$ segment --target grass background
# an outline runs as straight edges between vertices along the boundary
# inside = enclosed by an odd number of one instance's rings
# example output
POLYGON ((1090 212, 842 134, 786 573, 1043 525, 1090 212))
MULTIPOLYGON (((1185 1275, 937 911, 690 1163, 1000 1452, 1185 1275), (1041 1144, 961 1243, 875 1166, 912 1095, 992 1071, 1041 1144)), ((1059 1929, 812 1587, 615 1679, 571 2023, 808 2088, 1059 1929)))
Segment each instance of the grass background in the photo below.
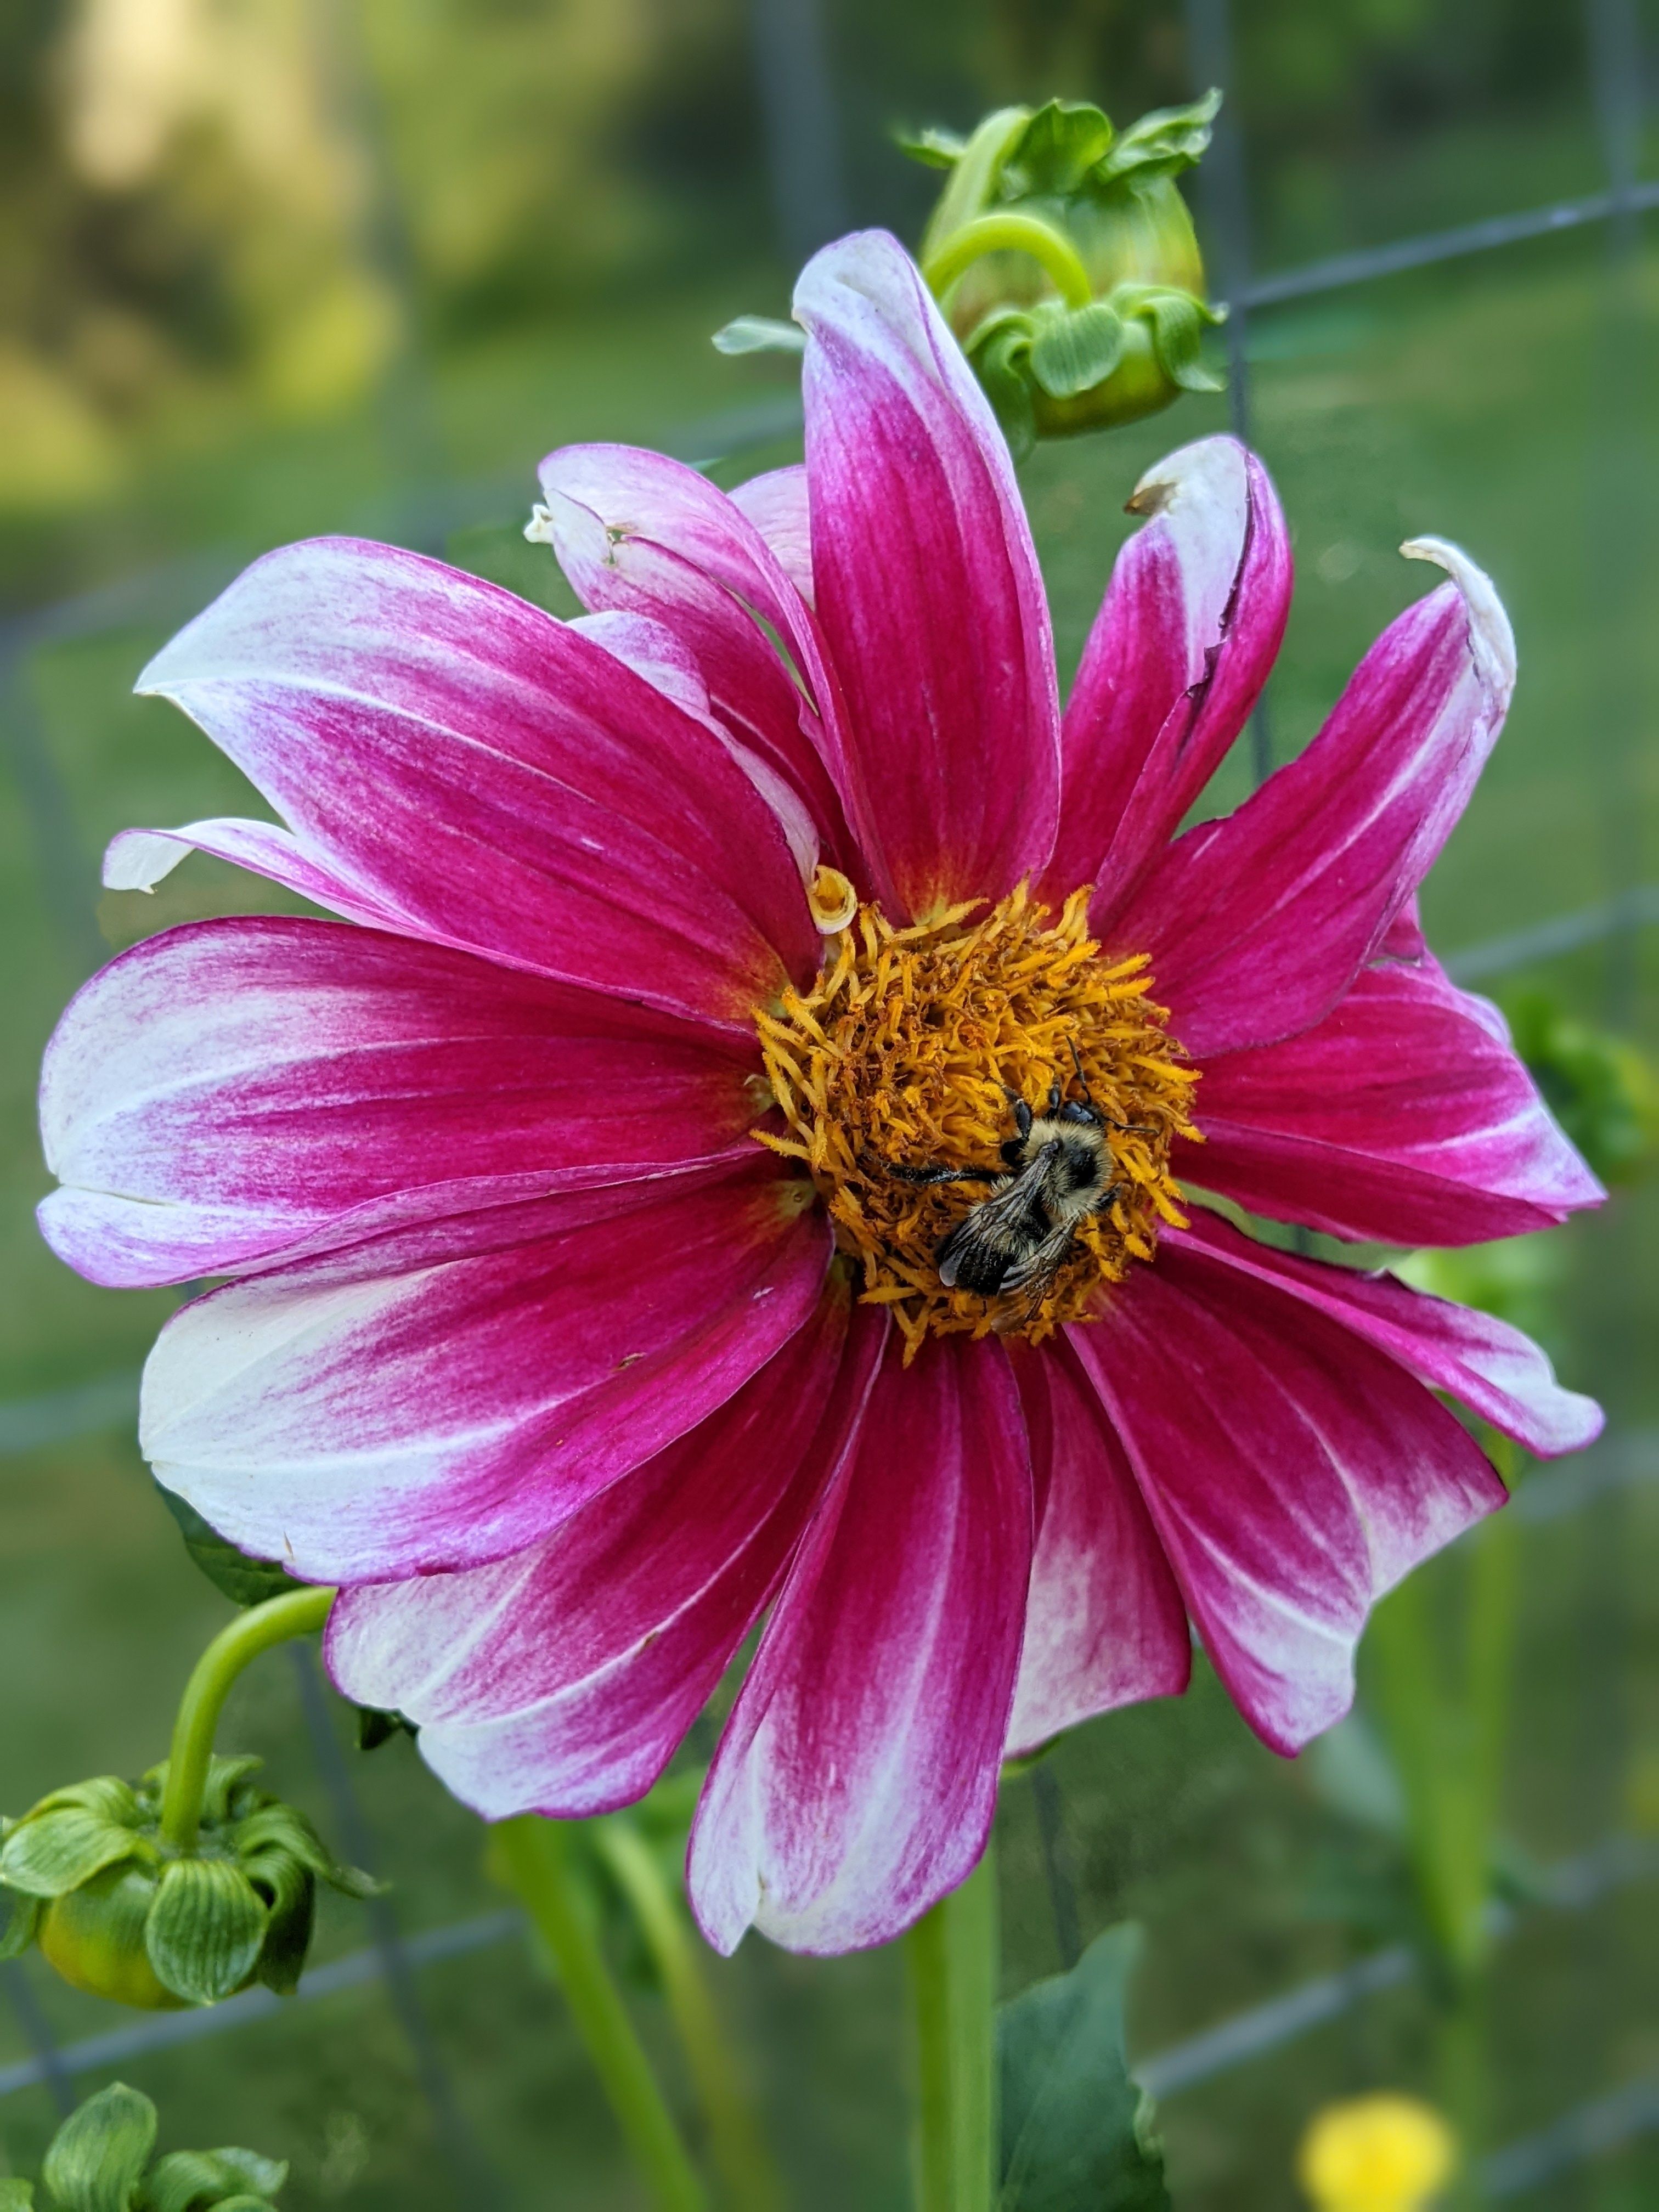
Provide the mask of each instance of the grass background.
MULTIPOLYGON (((1254 331, 1255 432, 1292 520, 1299 592, 1271 709, 1279 757, 1304 743, 1376 630, 1431 580, 1393 549, 1423 531, 1455 538, 1495 574, 1520 636, 1522 680, 1507 734, 1426 895, 1429 931, 1443 952, 1604 898, 1617 878, 1650 878, 1659 779, 1656 393, 1649 343, 1632 376, 1603 239, 1592 231, 1261 316, 1254 331)), ((562 607, 550 557, 519 537, 540 450, 573 437, 655 438, 772 390, 767 370, 720 362, 705 334, 739 307, 777 306, 777 274, 760 267, 561 335, 459 354, 385 417, 160 454, 102 511, 0 540, 11 590, 97 581, 204 548, 222 562, 325 527, 402 532, 411 474, 472 480, 477 520, 448 538, 449 557, 562 607)), ((204 739, 169 708, 128 696, 142 661, 212 588, 205 570, 147 617, 31 649, 9 706, 17 779, 0 790, 0 930, 13 979, 0 1121, 0 1398, 13 1401, 138 1366, 171 1297, 95 1291, 49 1257, 30 1218, 44 1185, 31 1109, 39 1051, 89 955, 187 917, 278 904, 268 886, 193 859, 151 899, 98 892, 95 854, 118 828, 260 808, 204 739), (45 759, 67 805, 56 823, 27 801, 45 759)), ((1376 1850, 1324 1806, 1306 1771, 1262 1751, 1206 1676, 1182 1703, 1117 1714, 1077 1732, 1056 1753, 1084 1934, 1131 1914, 1148 1930, 1131 2039, 1146 2052, 1363 1950, 1369 1937, 1326 1911, 1333 1863, 1364 1876, 1376 1850)), ((183 1673, 227 1609, 187 1562, 123 1427, 0 1462, 0 1803, 15 1812, 57 1782, 159 1758, 183 1673)), ((1524 1638, 1508 1812, 1516 1837, 1541 1859, 1585 1846, 1614 1826, 1659 1823, 1659 1497, 1650 1488, 1524 1538, 1524 1638)), ((243 2142, 294 2161, 285 2205, 424 2212, 461 2201, 435 2150, 408 2052, 380 1990, 369 1987, 122 2069, 161 2104, 165 2143, 243 2142)), ((799 2205, 896 2207, 905 2203, 903 1985, 894 1956, 805 1962, 751 1943, 717 1974, 799 2205)), ((514 1943, 426 1972, 421 1985, 463 2106, 513 2204, 595 2212, 641 2202, 555 1990, 527 1947, 514 1943)), ((1650 1887, 1577 1917, 1531 1917, 1496 1966, 1489 2015, 1495 2140, 1538 2128, 1581 2098, 1659 2068, 1659 1925, 1650 1887)), ((1358 2086, 1435 2086, 1436 2015, 1421 1988, 1399 1990, 1285 2051, 1169 2103, 1163 2120, 1182 2212, 1257 2212, 1291 2205, 1290 2148, 1318 2101, 1358 2086)), ((1656 1419, 1659 1194, 1646 1189, 1560 1234, 1550 1333, 1566 1378, 1603 1396, 1620 1430, 1656 1419)), ((1140 469, 1170 446, 1223 425, 1223 403, 1188 399, 1174 416, 1038 454, 1024 483, 1069 671, 1124 532, 1123 501, 1140 469)), ((483 1870, 481 1834, 398 1740, 359 1764, 357 1775, 405 1928, 433 1927, 500 1902, 483 1870)), ((1012 1783, 1000 1815, 1009 1990, 1059 1962, 1030 1784, 1012 1783)), ((266 1754, 270 1784, 331 1825, 286 1665, 272 1659, 238 1689, 221 1741, 266 1754)), ((1552 2185, 1540 2203, 1620 2212, 1659 2202, 1659 2152, 1649 2144, 1552 2185)), ((1523 204, 1579 182, 1583 145, 1507 146, 1489 204, 1523 204)), ((1377 176, 1348 234, 1385 236, 1430 210, 1451 221, 1444 175, 1377 176)), ((29 2172, 53 2123, 44 2091, 0 2102, 3 2156, 29 2172)), ((1605 950, 1543 970, 1558 994, 1596 1018, 1616 989, 1605 950)), ((1659 1048, 1652 937, 1615 1012, 1659 1048)), ((31 1966, 43 2003, 65 2039, 114 2021, 31 1966)), ((329 1903, 318 1956, 366 1941, 356 1910, 329 1903)), ((1646 249, 1634 273, 1639 328, 1651 330, 1659 257, 1646 249)), ((1456 1559, 1430 1570, 1449 1620, 1457 1607, 1456 1559)), ((1211 805, 1243 795, 1243 763, 1223 768, 1211 805)), ((790 457, 783 444, 723 469, 728 478, 790 457)), ((0 2064, 27 2048, 0 2009, 0 2064)))

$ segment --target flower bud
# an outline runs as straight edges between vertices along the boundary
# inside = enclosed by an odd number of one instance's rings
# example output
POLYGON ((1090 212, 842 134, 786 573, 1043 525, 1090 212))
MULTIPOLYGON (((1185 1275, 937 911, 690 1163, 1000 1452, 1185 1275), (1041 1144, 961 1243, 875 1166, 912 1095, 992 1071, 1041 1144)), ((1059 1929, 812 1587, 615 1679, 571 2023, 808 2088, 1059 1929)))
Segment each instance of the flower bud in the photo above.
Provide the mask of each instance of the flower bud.
MULTIPOLYGON (((88 2100, 65 2120, 46 2150, 41 2177, 58 2212, 272 2212, 271 2202, 287 2179, 287 2165, 241 2148, 171 2152, 151 2162, 158 2131, 157 2109, 143 2094, 116 2081, 88 2100)), ((0 2209, 33 2204, 32 2184, 0 2182, 0 2209)))
POLYGON ((1200 359, 1203 329, 1220 318, 1204 303, 1204 272, 1191 220, 1174 179, 1202 155, 1220 96, 1214 93, 1188 108, 1152 112, 1119 135, 1099 108, 1053 100, 1041 109, 1006 108, 988 116, 966 142, 930 132, 907 149, 951 173, 922 240, 921 264, 1017 452, 1040 438, 1129 422, 1170 404, 1181 391, 1219 388, 1200 359))
POLYGON ((103 1777, 55 1792, 0 1831, 0 1882, 12 1910, 0 1942, 0 1954, 14 1955, 33 1941, 62 1978, 76 1987, 130 2006, 153 2009, 212 2002, 257 1980, 285 1995, 295 1988, 313 1932, 317 1881, 361 1897, 374 1888, 368 1877, 336 1863, 305 1816, 251 1784, 259 1760, 212 1759, 197 1844, 183 1852, 163 1834, 161 1814, 167 1770, 164 1763, 136 1785, 103 1777))

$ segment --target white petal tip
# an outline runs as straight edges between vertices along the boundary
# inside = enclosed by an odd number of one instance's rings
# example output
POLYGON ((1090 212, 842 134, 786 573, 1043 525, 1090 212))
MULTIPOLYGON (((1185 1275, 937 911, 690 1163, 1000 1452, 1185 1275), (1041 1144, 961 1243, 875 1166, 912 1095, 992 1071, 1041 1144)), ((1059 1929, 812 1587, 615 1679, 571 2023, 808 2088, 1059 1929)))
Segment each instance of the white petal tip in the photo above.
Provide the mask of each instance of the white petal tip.
POLYGON ((106 850, 102 868, 102 884, 107 890, 149 893, 179 865, 191 848, 187 842, 142 830, 119 833, 106 850))
POLYGON ((550 510, 544 505, 538 503, 533 507, 531 520, 524 526, 523 537, 532 544, 553 544, 555 541, 555 527, 550 510))
POLYGON ((1247 464, 1246 448, 1228 434, 1217 434, 1181 447, 1158 461, 1139 479, 1126 505, 1126 511, 1146 518, 1168 512, 1176 506, 1197 499, 1243 501, 1247 464))
POLYGON ((1457 546, 1437 537, 1427 536, 1407 540, 1399 549, 1405 558, 1428 562, 1443 569, 1462 592, 1469 614, 1471 649, 1481 679, 1504 702, 1513 690, 1516 671, 1516 656, 1513 631, 1491 578, 1457 546))

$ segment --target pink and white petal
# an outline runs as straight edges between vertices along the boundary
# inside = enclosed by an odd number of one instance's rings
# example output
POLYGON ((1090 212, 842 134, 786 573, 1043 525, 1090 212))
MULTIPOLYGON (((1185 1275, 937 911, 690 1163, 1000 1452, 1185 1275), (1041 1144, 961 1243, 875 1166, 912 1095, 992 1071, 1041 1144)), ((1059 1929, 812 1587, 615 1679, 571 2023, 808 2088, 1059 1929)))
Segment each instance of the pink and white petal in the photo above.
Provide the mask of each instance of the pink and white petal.
POLYGON ((538 509, 526 535, 550 544, 571 586, 589 611, 633 613, 664 623, 693 654, 715 711, 738 738, 781 775, 811 811, 823 840, 848 862, 854 860, 836 787, 840 765, 839 696, 812 614, 761 532, 729 496, 694 469, 663 455, 619 445, 563 447, 544 457, 539 472, 547 506, 538 509))
MULTIPOLYGON (((544 1177, 543 1196, 522 1195, 528 1176, 507 1180, 501 1203, 475 1185, 464 1189, 465 1211, 413 1222, 212 1292, 177 1314, 163 1330, 144 1373, 139 1436, 157 1476, 247 1553, 282 1559, 304 1579, 351 1583, 482 1564, 538 1541, 588 1499, 705 1419, 787 1341, 816 1306, 830 1249, 822 1215, 802 1204, 803 1186, 749 1149, 741 1156, 596 1183, 599 1170, 544 1177)), ((408 1194, 364 1210, 375 1219, 415 1210, 408 1194)))
POLYGON ((809 494, 806 471, 803 465, 792 465, 753 477, 736 486, 730 494, 732 502, 755 526, 808 607, 815 604, 811 563, 809 494))
POLYGON ((339 866, 331 855, 307 847, 285 827, 246 818, 222 817, 191 823, 174 830, 133 829, 118 833, 106 850, 102 879, 106 889, 150 892, 193 851, 201 851, 262 876, 344 917, 373 927, 410 933, 411 919, 339 866))
POLYGON ((893 1334, 859 1431, 797 1555, 715 1756, 692 1832, 688 1870, 693 1907, 710 1942, 729 1954, 750 1924, 792 1950, 831 1954, 890 1942, 968 1875, 981 1854, 991 1822, 1018 1663, 1031 1553, 1031 1480, 1023 1420, 1006 1352, 995 1342, 940 1339, 908 1370, 893 1334))
POLYGON ((1332 1008, 1383 941, 1460 816, 1500 729, 1514 681, 1514 647, 1506 618, 1489 580, 1455 549, 1425 539, 1404 550, 1447 568, 1454 579, 1407 610, 1370 648, 1319 736, 1229 817, 1191 830, 1168 849, 1109 933, 1111 942, 1151 953, 1158 998, 1171 1007, 1173 1030, 1199 1059, 1274 1042, 1310 1027, 1332 1008))
POLYGON ((1455 1245, 1500 1238, 1554 1224, 1605 1194, 1554 1121, 1527 1071, 1491 1018, 1497 1012, 1457 991, 1437 968, 1390 961, 1363 969, 1348 993, 1315 1028, 1267 1047, 1218 1056, 1206 1063, 1200 1096, 1203 1146, 1181 1146, 1177 1172, 1258 1212, 1346 1237, 1403 1244, 1455 1245))
POLYGON ((757 999, 814 972, 819 948, 796 869, 776 819, 711 732, 595 642, 499 588, 414 554, 349 540, 322 540, 264 556, 173 641, 145 671, 139 689, 172 697, 197 720, 277 807, 302 847, 322 854, 416 933, 541 973, 740 1029, 757 999))
POLYGON ((1158 464, 1138 483, 1128 508, 1149 520, 1121 550, 1083 657, 1062 723, 1062 788, 1059 839, 1042 888, 1050 899, 1062 899, 1083 883, 1099 881, 1094 911, 1099 927, 1109 927, 1243 727, 1279 651, 1289 610, 1293 574, 1289 535, 1274 489, 1261 463, 1234 438, 1218 434, 1186 446, 1158 464))
POLYGON ((1138 1271, 1095 1322, 1068 1333, 1116 1428, 1206 1652, 1246 1719, 1270 1747, 1289 1756, 1340 1717, 1352 1702, 1354 1650, 1371 1604, 1418 1564, 1504 1499, 1504 1486, 1459 1421, 1398 1364, 1326 1315, 1267 1282, 1230 1274, 1199 1248, 1161 1243, 1156 1265, 1138 1271))
POLYGON ((1202 1207, 1194 1208, 1188 1228, 1161 1232, 1159 1267, 1166 1249, 1201 1255, 1206 1266, 1226 1268, 1311 1306, 1388 1354, 1424 1384, 1453 1396, 1540 1458, 1552 1458, 1582 1449, 1601 1434, 1604 1415, 1593 1400, 1559 1386, 1547 1355, 1518 1329, 1492 1316, 1413 1290, 1389 1273, 1337 1267, 1262 1245, 1202 1207))
POLYGON ((1031 1751, 1086 1718, 1122 1705, 1184 1692, 1190 1674, 1191 1649, 1183 1602, 1120 1442, 1066 1340, 1060 1335, 1039 1348, 1011 1347, 1030 1439, 1039 1517, 1023 1647, 1006 1747, 1010 1756, 1031 1751))
POLYGON ((40 1226, 58 1255, 94 1280, 126 1285, 185 1280, 266 1260, 335 1218, 392 1192, 459 1179, 699 1159, 738 1144, 752 1119, 757 1056, 701 1025, 410 939, 303 918, 250 918, 194 924, 146 939, 112 962, 75 997, 45 1054, 40 1112, 46 1162, 64 1188, 43 1202, 40 1226))
POLYGON ((750 1381, 688 1434, 583 1507, 543 1543, 489 1566, 345 1590, 331 1614, 326 1655, 335 1681, 356 1701, 400 1711, 420 1725, 422 1755, 459 1799, 491 1820, 531 1810, 563 1818, 581 1818, 635 1800, 655 1782, 766 1602, 860 1414, 885 1332, 872 1308, 850 1312, 848 1290, 832 1277, 814 1315, 750 1381))
POLYGON ((599 643, 707 727, 735 762, 777 817, 805 884, 811 886, 822 851, 819 830, 810 807, 775 767, 732 734, 726 723, 714 714, 706 684, 694 655, 682 640, 653 618, 617 611, 580 617, 568 626, 599 643))
POLYGON ((998 898, 1044 867, 1054 844, 1060 781, 1057 690, 1046 597, 1007 448, 986 400, 914 264, 890 234, 866 231, 824 247, 807 265, 795 289, 795 315, 809 331, 803 376, 817 610, 844 690, 854 787, 848 817, 866 838, 874 876, 908 916, 969 898, 998 898))

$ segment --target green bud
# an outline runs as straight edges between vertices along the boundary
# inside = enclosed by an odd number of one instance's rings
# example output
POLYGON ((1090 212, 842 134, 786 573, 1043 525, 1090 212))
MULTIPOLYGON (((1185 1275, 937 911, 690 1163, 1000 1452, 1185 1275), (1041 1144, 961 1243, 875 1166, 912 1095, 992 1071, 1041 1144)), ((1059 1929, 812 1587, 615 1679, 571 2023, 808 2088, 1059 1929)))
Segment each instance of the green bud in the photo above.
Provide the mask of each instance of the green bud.
POLYGON ((1053 100, 1041 109, 1006 108, 988 117, 967 141, 929 132, 906 149, 951 173, 921 241, 921 264, 1017 451, 1040 438, 1129 422, 1170 404, 1181 391, 1218 388, 1201 359, 1202 331, 1220 318, 1205 304, 1203 269, 1190 217, 1174 179, 1202 155, 1220 96, 1213 93, 1189 108, 1152 112, 1120 134, 1098 107, 1053 100))
POLYGON ((186 1853, 166 1838, 160 1821, 167 1767, 155 1767, 137 1786, 107 1777, 55 1792, 0 1832, 0 1883, 11 1909, 0 1948, 12 1956, 33 1941, 57 1972, 74 1986, 131 2006, 151 2009, 213 2002, 257 1980, 286 1995, 295 1988, 312 1936, 318 1881, 361 1897, 374 1888, 368 1877, 337 1864, 304 1815, 252 1786, 258 1760, 214 1759, 210 1761, 197 1844, 186 1853))
MULTIPOLYGON (((47 2148, 41 2179, 58 2212, 272 2212, 271 2200, 287 2180, 287 2165, 238 2148, 168 2153, 150 2165, 158 2130, 156 2107, 142 2094, 118 2081, 88 2100, 65 2121, 47 2148)), ((18 2180, 0 2182, 0 2212, 27 2212, 35 2203, 32 2183, 18 2180)))

